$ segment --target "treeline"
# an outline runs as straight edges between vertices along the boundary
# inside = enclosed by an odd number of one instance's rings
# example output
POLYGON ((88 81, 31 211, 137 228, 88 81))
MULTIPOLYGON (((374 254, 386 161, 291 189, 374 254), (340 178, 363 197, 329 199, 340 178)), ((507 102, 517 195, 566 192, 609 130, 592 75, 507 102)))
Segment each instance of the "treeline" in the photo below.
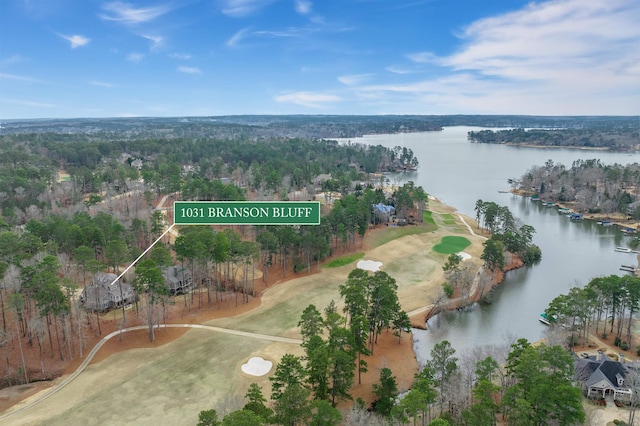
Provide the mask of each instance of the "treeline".
POLYGON ((546 311, 547 315, 553 319, 551 326, 561 327, 566 340, 564 343, 569 347, 579 344, 586 344, 590 332, 605 339, 610 335, 615 335, 614 343, 623 350, 627 350, 635 348, 640 356, 640 342, 634 340, 634 317, 640 309, 640 277, 609 275, 611 276, 594 278, 584 288, 574 287, 566 294, 558 296, 551 301, 546 311))
POLYGON ((539 146, 594 148, 606 148, 619 151, 635 151, 640 150, 640 145, 638 141, 638 131, 637 124, 624 123, 624 124, 605 126, 605 127, 562 129, 524 129, 492 130, 472 131, 468 133, 468 139, 473 142, 495 144, 532 145, 539 146))
POLYGON ((345 300, 344 317, 338 313, 333 302, 321 313, 313 304, 306 308, 299 323, 303 337, 304 356, 300 357, 289 354, 284 355, 271 378, 271 396, 269 402, 258 385, 252 382, 245 396, 246 404, 241 409, 227 413, 221 421, 215 408, 200 412, 198 426, 243 424, 262 425, 272 424, 283 425, 308 424, 328 426, 347 425, 427 424, 435 426, 456 425, 470 426, 503 424, 518 426, 534 426, 546 424, 578 424, 586 420, 580 391, 573 383, 573 360, 571 354, 559 346, 532 345, 523 338, 508 346, 473 347, 458 357, 454 348, 445 340, 434 346, 426 363, 415 376, 412 388, 401 394, 392 366, 381 368, 378 382, 373 384, 374 402, 369 407, 360 399, 353 401, 348 412, 336 409, 336 402, 353 400, 348 392, 357 374, 366 373, 366 365, 361 357, 369 352, 371 342, 381 329, 392 328, 398 336, 405 330, 406 314, 398 308, 394 297, 394 280, 382 271, 372 275, 364 271, 353 271, 340 291, 345 300), (242 418, 245 423, 234 423, 242 418))
MULTIPOLYGON (((145 203, 141 202, 142 217, 135 217, 126 225, 111 214, 101 211, 92 214, 82 211, 71 214, 55 214, 39 219, 31 219, 22 227, 11 227, 6 221, 0 221, 0 309, 1 313, 0 346, 7 351, 1 380, 7 384, 53 377, 59 372, 50 370, 47 360, 56 356, 65 362, 80 355, 91 335, 98 336, 102 333, 99 315, 83 309, 77 295, 97 272, 111 271, 118 275, 122 265, 129 264, 166 230, 166 218, 161 210, 150 211, 145 203), (40 366, 37 370, 18 359, 9 357, 9 352, 20 353, 34 345, 38 347, 40 366)), ((263 279, 269 286, 269 270, 279 267, 283 274, 311 269, 332 254, 353 250, 370 226, 380 220, 372 210, 372 205, 382 202, 394 204, 398 210, 415 214, 426 208, 427 194, 411 182, 397 189, 390 199, 379 189, 365 188, 335 200, 332 209, 325 211, 318 226, 263 226, 236 230, 228 227, 190 226, 180 228, 172 243, 161 242, 136 266, 135 273, 123 276, 133 287, 143 305, 140 310, 136 303, 135 318, 148 321, 150 336, 153 340, 153 325, 162 322, 168 305, 172 302, 159 270, 176 262, 188 268, 193 278, 193 285, 185 291, 184 309, 214 308, 221 303, 247 303, 254 290, 253 285, 256 268, 264 271, 263 279)), ((121 327, 126 326, 128 317, 123 307, 121 327)), ((127 198, 119 200, 125 207, 132 203, 127 198)))
POLYGON ((0 211, 10 224, 20 224, 35 216, 40 216, 78 204, 91 194, 114 195, 136 190, 152 196, 182 191, 190 199, 206 200, 211 199, 226 200, 245 199, 247 189, 266 199, 286 199, 290 192, 302 191, 309 200, 325 179, 318 181, 318 175, 330 176, 331 181, 339 182, 338 189, 345 194, 353 191, 355 183, 367 181, 369 173, 415 168, 419 164, 411 150, 399 147, 393 149, 354 143, 342 144, 328 140, 275 138, 258 140, 246 139, 237 140, 204 138, 194 139, 160 137, 156 139, 116 138, 94 141, 95 135, 61 134, 19 134, 4 137, 0 150, 0 211), (221 186, 219 179, 226 179, 234 185, 221 186), (69 178, 57 175, 63 171, 69 178))
POLYGON ((529 194, 537 194, 541 199, 565 204, 578 212, 598 214, 619 214, 634 220, 640 220, 640 163, 604 165, 597 159, 574 161, 569 169, 562 164, 548 160, 543 166, 534 166, 525 173, 516 184, 518 188, 529 194))

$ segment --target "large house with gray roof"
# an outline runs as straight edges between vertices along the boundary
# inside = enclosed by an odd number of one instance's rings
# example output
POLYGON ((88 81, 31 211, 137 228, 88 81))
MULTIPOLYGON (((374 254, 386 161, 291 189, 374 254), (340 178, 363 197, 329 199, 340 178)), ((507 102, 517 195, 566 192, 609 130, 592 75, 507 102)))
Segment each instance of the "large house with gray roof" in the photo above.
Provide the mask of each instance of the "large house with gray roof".
POLYGON ((92 282, 85 286, 82 292, 80 299, 85 308, 94 311, 104 311, 129 304, 135 301, 136 295, 130 284, 119 281, 116 275, 112 273, 99 272, 94 275, 92 282))
POLYGON ((624 356, 621 354, 619 361, 611 361, 602 351, 598 351, 597 356, 590 356, 576 360, 574 367, 575 376, 577 381, 581 382, 588 398, 606 397, 610 396, 615 400, 629 400, 632 394, 632 387, 625 383, 625 379, 629 372, 629 366, 620 361, 624 361, 624 356))

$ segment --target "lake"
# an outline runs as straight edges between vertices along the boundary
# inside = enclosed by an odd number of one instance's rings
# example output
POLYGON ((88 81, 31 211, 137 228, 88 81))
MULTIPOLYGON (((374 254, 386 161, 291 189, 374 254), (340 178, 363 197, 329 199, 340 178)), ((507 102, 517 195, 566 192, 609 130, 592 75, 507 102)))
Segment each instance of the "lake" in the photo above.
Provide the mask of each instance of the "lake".
POLYGON ((508 193, 498 193, 510 189, 508 178, 519 178, 533 166, 542 166, 548 159, 570 168, 573 161, 599 158, 603 164, 626 164, 640 161, 640 155, 602 151, 555 148, 536 148, 472 143, 467 140, 467 132, 484 128, 462 127, 445 128, 442 132, 432 132, 368 136, 350 140, 357 142, 392 147, 400 145, 412 149, 420 164, 418 172, 389 175, 393 184, 411 180, 432 195, 466 215, 475 217, 474 207, 477 200, 492 201, 509 208, 514 215, 535 228, 534 242, 542 249, 542 260, 539 264, 507 273, 505 280, 495 291, 492 304, 473 307, 466 311, 441 315, 428 321, 428 330, 414 330, 416 354, 420 360, 426 359, 433 345, 443 340, 449 340, 458 352, 472 346, 494 343, 503 344, 509 339, 522 337, 532 341, 540 339, 546 327, 537 320, 551 300, 575 286, 584 286, 594 277, 625 273, 619 269, 621 265, 637 265, 636 255, 616 252, 615 247, 624 246, 627 239, 616 227, 602 227, 591 221, 571 222, 554 207, 544 207, 540 203, 508 193))

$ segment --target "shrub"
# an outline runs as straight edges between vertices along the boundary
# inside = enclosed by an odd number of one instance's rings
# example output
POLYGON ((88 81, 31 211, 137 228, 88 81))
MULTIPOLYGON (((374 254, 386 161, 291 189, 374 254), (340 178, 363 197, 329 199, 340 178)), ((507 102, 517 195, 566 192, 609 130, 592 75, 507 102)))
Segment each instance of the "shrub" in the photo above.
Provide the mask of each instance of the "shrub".
POLYGON ((616 336, 614 340, 614 346, 619 347, 621 343, 621 338, 618 336, 616 336))
POLYGON ((626 341, 622 341, 620 344, 620 348, 625 351, 629 350, 629 345, 626 341))
POLYGON ((446 282, 444 283, 443 284, 443 290, 445 294, 448 298, 451 298, 452 297, 454 293, 454 289, 452 285, 450 283, 446 282))

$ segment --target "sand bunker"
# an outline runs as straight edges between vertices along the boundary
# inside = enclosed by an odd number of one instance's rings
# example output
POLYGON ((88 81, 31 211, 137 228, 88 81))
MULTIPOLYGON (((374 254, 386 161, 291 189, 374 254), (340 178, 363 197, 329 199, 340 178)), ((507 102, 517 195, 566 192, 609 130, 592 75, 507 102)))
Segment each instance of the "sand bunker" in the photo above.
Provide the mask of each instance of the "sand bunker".
POLYGON ((457 254, 462 257, 463 260, 466 260, 471 258, 472 256, 469 254, 463 251, 462 251, 458 253, 457 254))
POLYGON ((384 264, 381 262, 370 260, 360 260, 357 264, 357 268, 369 271, 375 272, 380 270, 380 267, 384 264))
POLYGON ((273 363, 260 357, 251 357, 247 362, 241 366, 241 370, 245 373, 254 376, 262 376, 266 374, 271 370, 273 363))

